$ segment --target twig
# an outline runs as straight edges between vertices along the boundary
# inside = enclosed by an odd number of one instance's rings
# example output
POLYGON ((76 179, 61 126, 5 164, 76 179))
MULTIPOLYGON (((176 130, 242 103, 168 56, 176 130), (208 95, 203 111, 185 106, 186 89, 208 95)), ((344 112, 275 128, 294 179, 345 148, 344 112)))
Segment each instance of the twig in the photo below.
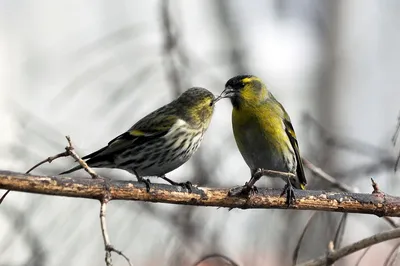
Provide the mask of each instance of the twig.
MULTIPOLYGON (((33 170, 43 164, 47 162, 50 163, 54 160, 62 157, 66 157, 70 155, 69 154, 66 150, 65 152, 60 153, 53 156, 51 156, 43 160, 32 167, 25 173, 28 174, 33 170)), ((7 190, 0 199, 0 205, 1 205, 3 201, 6 197, 9 194, 10 190, 7 190)))
MULTIPOLYGON (((328 242, 328 246, 327 253, 328 255, 332 253, 334 250, 335 248, 334 243, 332 240, 328 242)), ((334 266, 333 262, 329 262, 325 265, 328 266, 334 266)))
POLYGON ((69 136, 66 136, 66 138, 68 142, 69 145, 65 148, 69 155, 79 162, 79 164, 83 167, 86 172, 90 174, 92 178, 96 179, 100 177, 89 167, 85 161, 81 159, 75 151, 70 138, 69 136))
POLYGON ((359 266, 359 264, 360 264, 362 260, 370 249, 373 247, 371 246, 365 249, 365 250, 359 258, 356 263, 355 266, 359 266))
POLYGON ((66 157, 69 156, 68 152, 66 152, 68 151, 57 154, 53 156, 51 156, 43 160, 32 167, 26 172, 27 174, 41 165, 47 162, 47 163, 51 163, 54 160, 62 157, 66 157))
POLYGON ((105 197, 101 202, 100 214, 100 218, 101 230, 103 238, 105 249, 105 261, 107 266, 112 266, 113 264, 112 263, 111 252, 114 252, 125 258, 125 259, 129 265, 129 266, 133 266, 132 265, 129 259, 129 258, 120 251, 114 248, 111 244, 110 239, 108 233, 106 222, 106 208, 108 201, 105 197))
MULTIPOLYGON (((127 257, 120 251, 116 249, 112 246, 108 235, 105 216, 106 212, 106 205, 111 198, 109 188, 107 184, 107 180, 101 178, 89 167, 85 161, 83 161, 75 151, 70 137, 66 136, 69 146, 65 147, 65 152, 60 153, 50 157, 38 163, 26 172, 27 175, 33 170, 39 166, 47 162, 50 163, 54 160, 63 157, 71 156, 77 161, 79 162, 86 172, 90 174, 92 178, 103 182, 103 190, 105 191, 100 199, 101 204, 100 215, 101 229, 105 247, 106 254, 105 257, 105 261, 107 266, 112 266, 111 252, 115 252, 125 258, 130 266, 132 265, 128 257, 127 257)), ((3 200, 10 190, 8 190, 2 197, 0 200, 0 205, 3 200)))
POLYGON ((107 266, 112 266, 111 252, 114 252, 125 258, 129 265, 132 266, 132 265, 128 257, 126 256, 120 251, 114 248, 111 244, 108 233, 106 223, 106 207, 111 198, 110 192, 108 187, 107 180, 99 177, 95 171, 88 166, 86 162, 81 159, 79 155, 75 152, 73 147, 72 142, 69 136, 66 136, 69 145, 65 148, 67 153, 72 157, 77 160, 87 173, 89 173, 93 179, 102 179, 104 182, 105 193, 104 194, 100 201, 101 203, 100 214, 100 218, 101 230, 103 238, 105 249, 105 261, 107 266))
POLYGON ((338 260, 352 253, 356 252, 365 248, 382 242, 400 237, 400 227, 392 230, 380 233, 364 239, 359 241, 340 249, 334 251, 325 256, 322 256, 316 259, 314 259, 297 266, 322 266, 333 263, 338 260))
MULTIPOLYGON (((356 192, 356 190, 352 188, 341 182, 337 181, 337 179, 331 176, 325 172, 321 169, 312 164, 311 162, 304 158, 302 158, 303 163, 305 167, 306 167, 313 173, 318 177, 319 177, 334 185, 335 186, 345 192, 356 192)), ((392 219, 389 217, 383 217, 384 220, 389 223, 391 227, 396 228, 398 227, 397 223, 392 219)), ((374 190, 375 192, 374 183, 373 185, 374 190)), ((373 180, 372 178, 372 182, 374 182, 373 180)))
POLYGON ((302 241, 304 237, 306 232, 311 224, 311 223, 317 215, 317 212, 314 212, 309 218, 306 224, 298 241, 294 251, 293 253, 292 260, 292 264, 293 266, 296 265, 302 241))
POLYGON ((373 192, 371 193, 382 193, 379 189, 378 185, 373 178, 371 178, 372 188, 373 186, 373 192))
MULTIPOLYGON (((68 146, 64 148, 66 151, 47 158, 41 161, 29 169, 26 173, 27 174, 31 173, 30 172, 46 162, 50 163, 56 159, 64 157, 70 156, 77 160, 85 170, 86 171, 94 178, 98 178, 98 176, 86 163, 86 162, 81 159, 76 153, 72 144, 71 140, 69 136, 65 136, 68 142, 68 146)), ((8 194, 9 194, 10 190, 7 190, 5 194, 0 198, 0 205, 8 194)))

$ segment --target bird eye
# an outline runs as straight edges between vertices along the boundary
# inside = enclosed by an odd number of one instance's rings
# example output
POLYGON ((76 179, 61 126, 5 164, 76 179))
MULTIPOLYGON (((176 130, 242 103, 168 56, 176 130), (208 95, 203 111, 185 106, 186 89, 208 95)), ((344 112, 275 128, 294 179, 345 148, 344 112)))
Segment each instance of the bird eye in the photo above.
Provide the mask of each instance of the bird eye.
POLYGON ((209 104, 209 106, 213 106, 214 102, 214 100, 211 100, 209 104))

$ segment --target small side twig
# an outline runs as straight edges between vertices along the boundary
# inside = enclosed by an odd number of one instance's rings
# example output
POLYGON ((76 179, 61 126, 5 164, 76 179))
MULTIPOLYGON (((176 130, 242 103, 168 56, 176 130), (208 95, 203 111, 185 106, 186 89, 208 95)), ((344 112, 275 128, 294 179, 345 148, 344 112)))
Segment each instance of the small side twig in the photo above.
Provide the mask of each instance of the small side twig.
POLYGON ((364 239, 342 248, 329 253, 329 254, 320 257, 309 261, 299 265, 300 266, 322 266, 331 263, 331 264, 340 259, 348 255, 363 249, 379 243, 400 237, 400 227, 392 230, 380 233, 364 239))
POLYGON ((114 252, 121 256, 125 258, 125 259, 129 265, 129 266, 133 266, 132 265, 128 257, 121 252, 121 251, 114 248, 111 244, 111 242, 108 233, 106 222, 106 208, 108 201, 109 200, 105 197, 101 202, 100 213, 100 218, 101 230, 103 238, 105 249, 105 261, 107 266, 112 266, 113 264, 112 263, 111 252, 114 252))
MULTIPOLYGON (((114 252, 125 258, 129 265, 129 266, 133 266, 132 265, 128 257, 126 256, 120 251, 114 248, 111 244, 106 224, 106 207, 111 198, 111 195, 108 188, 106 179, 104 179, 105 185, 105 194, 100 201, 101 202, 100 213, 100 218, 101 230, 103 238, 105 249, 105 261, 107 266, 112 266, 111 252, 114 252)), ((65 136, 68 142, 68 146, 65 148, 67 153, 77 161, 83 167, 86 172, 90 174, 93 179, 100 179, 99 175, 92 169, 88 166, 86 162, 80 158, 80 157, 74 150, 70 136, 65 136)))
POLYGON ((317 217, 317 212, 314 212, 309 218, 301 234, 294 251, 293 253, 292 260, 292 264, 293 266, 296 265, 300 249, 302 241, 304 237, 306 232, 310 226, 312 221, 317 217))
MULTIPOLYGON (((106 206, 110 199, 111 199, 111 195, 109 189, 106 178, 104 181, 105 192, 101 199, 100 217, 101 229, 106 253, 105 257, 105 261, 107 266, 112 266, 111 252, 114 252, 125 258, 129 265, 132 266, 132 265, 128 257, 126 256, 120 251, 116 249, 112 246, 108 235, 106 223, 106 206)), ((101 179, 97 173, 87 165, 87 163, 83 160, 80 157, 75 151, 70 136, 65 136, 68 142, 68 146, 65 147, 65 152, 60 153, 45 159, 35 165, 26 172, 27 175, 33 170, 46 162, 50 163, 56 159, 69 156, 73 157, 84 169, 94 179, 101 179)), ((11 190, 7 190, 7 192, 1 197, 0 202, 1 203, 10 191, 11 190)))
POLYGON ((81 159, 75 151, 71 140, 69 136, 66 136, 66 138, 68 142, 69 145, 65 148, 67 153, 77 161, 83 167, 85 171, 91 175, 91 177, 95 179, 100 177, 87 165, 87 163, 83 160, 81 159))
MULTIPOLYGON (((334 242, 331 240, 328 242, 327 251, 328 257, 333 251, 334 253, 335 247, 334 242)), ((333 262, 327 262, 326 266, 334 266, 333 262)))
POLYGON ((373 189, 372 193, 374 194, 375 192, 375 194, 380 193, 382 193, 379 188, 378 185, 372 177, 371 180, 371 181, 373 189))
POLYGON ((100 218, 101 230, 103 238, 105 249, 105 261, 107 266, 111 266, 112 265, 112 261, 111 256, 112 247, 109 237, 106 224, 106 210, 107 202, 108 201, 104 200, 102 202, 101 200, 100 214, 100 218))
MULTIPOLYGON (((51 156, 43 160, 36 164, 27 171, 26 170, 26 174, 28 174, 35 169, 41 165, 47 162, 48 163, 50 163, 56 159, 63 157, 65 157, 69 156, 68 150, 64 152, 60 153, 53 156, 51 156)), ((9 194, 10 190, 7 190, 0 199, 0 205, 1 205, 3 201, 6 197, 9 194)))

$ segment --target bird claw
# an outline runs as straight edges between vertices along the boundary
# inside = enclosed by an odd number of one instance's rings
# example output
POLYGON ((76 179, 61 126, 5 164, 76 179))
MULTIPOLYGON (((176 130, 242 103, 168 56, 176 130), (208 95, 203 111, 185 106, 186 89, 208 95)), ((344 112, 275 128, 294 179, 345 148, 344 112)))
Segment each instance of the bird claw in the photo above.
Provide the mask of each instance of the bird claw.
POLYGON ((181 186, 183 188, 187 189, 189 193, 192 193, 192 188, 193 186, 191 182, 189 181, 185 181, 187 182, 176 183, 176 185, 181 186))
POLYGON ((191 182, 190 181, 182 182, 179 183, 172 180, 168 178, 164 175, 162 176, 158 176, 163 179, 169 183, 174 186, 179 186, 188 190, 189 193, 192 193, 192 190, 193 186, 191 182))
POLYGON ((137 181, 145 184, 147 193, 151 192, 150 191, 150 185, 151 183, 149 179, 145 179, 141 177, 136 178, 139 180, 137 181))
POLYGON ((229 189, 228 196, 249 196, 254 195, 258 193, 258 188, 255 186, 249 186, 248 182, 246 182, 244 186, 240 186, 229 189))
POLYGON ((293 187, 289 181, 284 187, 282 193, 280 194, 280 198, 281 197, 286 194, 286 201, 287 207, 289 207, 294 204, 294 202, 296 199, 293 187))

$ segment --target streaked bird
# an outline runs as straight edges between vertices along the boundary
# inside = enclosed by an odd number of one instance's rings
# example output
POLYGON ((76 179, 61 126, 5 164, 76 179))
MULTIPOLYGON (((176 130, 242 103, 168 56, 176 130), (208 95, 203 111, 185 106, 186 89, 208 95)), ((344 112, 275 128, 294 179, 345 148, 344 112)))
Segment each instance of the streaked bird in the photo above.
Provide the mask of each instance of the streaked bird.
MULTIPOLYGON (((182 94, 175 100, 168 104, 154 111, 143 118, 133 125, 129 130, 110 141, 108 145, 88 155, 82 157, 90 167, 99 168, 116 168, 125 170, 135 175, 139 182, 145 182, 148 191, 150 187, 149 180, 142 177, 155 176, 162 178, 173 185, 179 185, 191 189, 190 182, 182 183, 177 183, 164 176, 169 172, 179 167, 190 159, 199 147, 211 120, 214 108, 215 98, 213 94, 207 90, 203 88, 194 87, 189 89, 182 94)), ((79 165, 71 169, 59 174, 66 174, 83 168, 79 165)))
POLYGON ((282 194, 287 193, 287 203, 291 204, 294 198, 294 193, 292 185, 297 188, 304 189, 307 183, 301 159, 296 135, 288 114, 283 107, 274 97, 260 78, 252 75, 239 75, 228 80, 222 93, 216 100, 223 98, 230 98, 233 107, 232 116, 232 123, 234 136, 239 150, 250 169, 252 178, 250 182, 246 183, 244 190, 249 191, 251 186, 263 175, 258 174, 262 169, 295 174, 296 178, 282 177, 287 183, 282 194))

